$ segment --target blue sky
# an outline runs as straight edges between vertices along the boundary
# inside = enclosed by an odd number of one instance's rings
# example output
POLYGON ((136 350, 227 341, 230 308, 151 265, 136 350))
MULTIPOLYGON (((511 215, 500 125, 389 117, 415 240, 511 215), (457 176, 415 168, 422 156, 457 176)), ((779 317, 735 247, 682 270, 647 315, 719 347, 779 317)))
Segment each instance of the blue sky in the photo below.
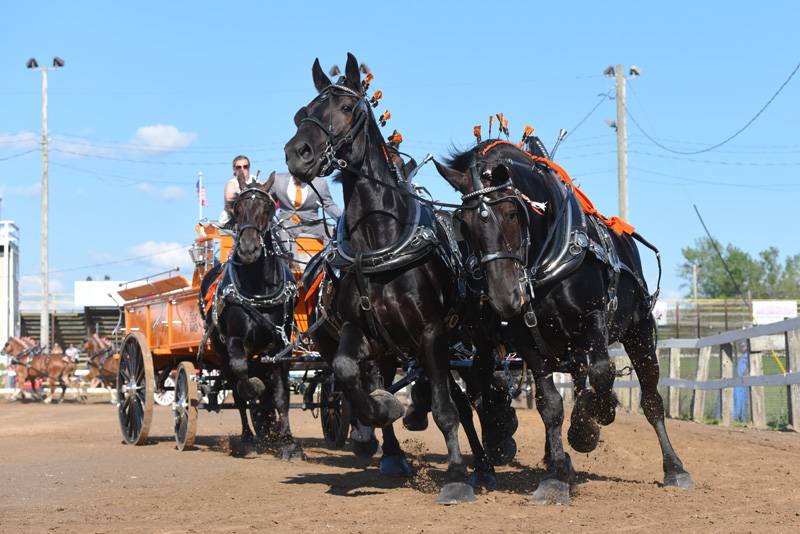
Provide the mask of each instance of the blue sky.
MULTIPOLYGON (((210 204, 206 213, 215 218, 222 206, 222 185, 230 171, 230 159, 239 152, 250 155, 255 169, 285 171, 282 146, 294 132, 294 112, 314 96, 309 67, 317 56, 326 69, 352 52, 375 71, 374 89, 381 89, 393 117, 386 130, 398 129, 407 139, 402 148, 419 159, 430 151, 436 156, 470 145, 472 127, 497 111, 506 114, 515 141, 528 123, 550 147, 560 127, 573 128, 614 84, 600 73, 609 64, 637 65, 643 74, 628 83, 628 106, 645 130, 676 149, 702 148, 721 140, 744 124, 767 100, 800 60, 795 24, 800 14, 797 3, 601 2, 425 2, 319 2, 270 3, 152 2, 3 2, 0 21, 0 194, 3 198, 1 219, 14 219, 22 230, 21 265, 26 291, 34 290, 39 261, 41 155, 36 150, 40 131, 40 73, 24 69, 28 56, 47 64, 55 54, 66 59, 66 67, 49 75, 50 183, 50 264, 53 291, 72 292, 72 280, 109 275, 115 279, 136 278, 188 260, 181 246, 192 242, 197 214, 195 184, 199 170, 206 176, 210 204)), ((666 295, 683 293, 677 273, 682 248, 703 234, 691 205, 696 202, 716 238, 755 253, 773 244, 785 255, 800 252, 795 232, 800 183, 800 147, 796 127, 800 119, 800 79, 795 79, 752 126, 727 146, 698 156, 675 156, 652 145, 629 120, 630 222, 663 251, 666 295)), ((557 158, 606 216, 617 212, 615 132, 603 122, 614 117, 614 101, 606 100, 560 149, 557 158)), ((430 166, 418 178, 441 200, 457 199, 430 166)), ((655 280, 655 262, 644 252, 649 281, 655 280)))

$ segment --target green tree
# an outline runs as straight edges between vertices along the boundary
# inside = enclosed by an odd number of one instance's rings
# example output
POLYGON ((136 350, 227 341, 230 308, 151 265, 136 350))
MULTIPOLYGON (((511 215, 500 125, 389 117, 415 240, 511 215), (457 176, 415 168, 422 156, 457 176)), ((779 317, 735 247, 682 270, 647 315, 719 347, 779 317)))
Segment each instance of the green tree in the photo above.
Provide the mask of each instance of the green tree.
POLYGON ((753 298, 777 299, 782 298, 800 298, 800 254, 788 257, 782 264, 780 260, 780 251, 775 247, 770 247, 760 252, 757 258, 731 244, 723 246, 716 242, 727 264, 735 283, 731 279, 713 246, 711 240, 707 238, 696 239, 694 246, 685 247, 682 251, 685 260, 679 267, 679 274, 690 297, 692 292, 692 264, 698 264, 698 296, 708 298, 739 298, 739 289, 747 295, 748 290, 753 298))

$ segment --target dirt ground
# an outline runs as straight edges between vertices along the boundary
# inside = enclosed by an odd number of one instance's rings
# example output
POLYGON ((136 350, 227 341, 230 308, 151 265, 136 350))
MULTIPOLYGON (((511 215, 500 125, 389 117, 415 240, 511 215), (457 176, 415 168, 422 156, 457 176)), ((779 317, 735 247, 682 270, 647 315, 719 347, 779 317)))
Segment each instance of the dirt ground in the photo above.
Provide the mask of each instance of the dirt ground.
POLYGON ((543 427, 536 411, 519 410, 518 452, 515 464, 498 469, 498 490, 479 495, 475 503, 449 507, 434 504, 445 463, 443 438, 432 423, 426 432, 398 431, 416 475, 410 480, 384 479, 377 474, 377 457, 364 463, 347 451, 324 449, 318 420, 298 409, 291 412, 293 431, 305 448, 309 461, 282 462, 265 450, 237 456, 238 417, 235 411, 199 414, 197 449, 181 453, 173 446, 169 409, 156 407, 149 444, 138 447, 122 445, 114 407, 99 400, 88 404, 45 405, 0 402, 0 532, 376 532, 412 532, 689 531, 800 531, 800 435, 705 426, 688 422, 668 421, 672 440, 698 485, 691 492, 661 487, 661 460, 655 435, 642 416, 620 414, 613 425, 604 429, 601 446, 591 454, 570 453, 580 476, 569 507, 526 505, 526 501, 542 477, 543 427))

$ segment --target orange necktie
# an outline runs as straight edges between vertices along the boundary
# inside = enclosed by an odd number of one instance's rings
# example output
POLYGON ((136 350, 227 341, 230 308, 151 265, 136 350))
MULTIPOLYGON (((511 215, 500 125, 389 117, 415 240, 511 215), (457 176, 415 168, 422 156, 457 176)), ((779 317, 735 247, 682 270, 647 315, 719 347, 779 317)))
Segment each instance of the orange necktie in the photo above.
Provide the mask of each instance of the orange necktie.
MULTIPOLYGON (((295 191, 294 206, 295 210, 299 209, 302 203, 302 189, 299 184, 295 183, 295 191)), ((291 218, 292 222, 296 224, 299 224, 301 220, 297 214, 293 214, 291 218)))

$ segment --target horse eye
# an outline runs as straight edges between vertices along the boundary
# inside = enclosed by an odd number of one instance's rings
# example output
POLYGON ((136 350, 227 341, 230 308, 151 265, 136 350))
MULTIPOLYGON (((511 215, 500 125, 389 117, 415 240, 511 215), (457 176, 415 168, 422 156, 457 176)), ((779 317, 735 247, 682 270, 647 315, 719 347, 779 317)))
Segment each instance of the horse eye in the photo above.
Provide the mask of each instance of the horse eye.
POLYGON ((508 219, 511 220, 516 220, 517 216, 517 212, 515 211, 511 211, 507 216, 508 219))
POLYGON ((341 108, 342 111, 347 112, 352 112, 352 107, 351 107, 347 105, 343 105, 341 108))

